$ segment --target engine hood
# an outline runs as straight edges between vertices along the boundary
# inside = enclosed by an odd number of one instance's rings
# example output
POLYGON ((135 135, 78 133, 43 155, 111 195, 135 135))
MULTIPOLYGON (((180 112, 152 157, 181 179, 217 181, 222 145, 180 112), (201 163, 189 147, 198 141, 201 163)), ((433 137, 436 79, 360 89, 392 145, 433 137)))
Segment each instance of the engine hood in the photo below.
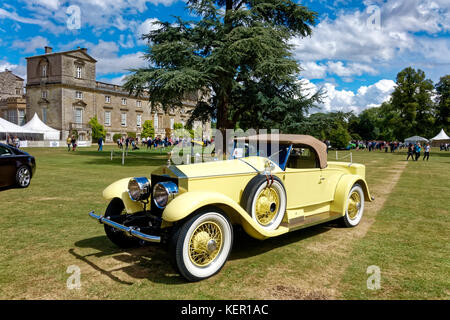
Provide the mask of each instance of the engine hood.
MULTIPOLYGON (((227 175, 244 174, 252 174, 264 171, 265 164, 268 160, 267 158, 259 157, 249 157, 245 158, 228 160, 197 163, 186 165, 172 165, 168 167, 160 167, 151 174, 163 174, 180 178, 196 178, 227 175)), ((281 170, 275 163, 274 173, 281 171, 281 170)))

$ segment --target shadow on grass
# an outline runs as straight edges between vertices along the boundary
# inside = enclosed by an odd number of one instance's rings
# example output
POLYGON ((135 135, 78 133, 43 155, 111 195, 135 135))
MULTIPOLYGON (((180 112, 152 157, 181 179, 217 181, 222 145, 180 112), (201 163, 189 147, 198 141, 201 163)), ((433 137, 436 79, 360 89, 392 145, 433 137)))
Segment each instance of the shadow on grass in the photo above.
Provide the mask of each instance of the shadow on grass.
MULTIPOLYGON (((105 235, 82 240, 75 243, 76 248, 87 248, 99 250, 98 252, 83 256, 70 249, 68 252, 78 259, 86 263, 96 270, 118 283, 132 286, 133 282, 125 281, 113 274, 118 271, 124 272, 131 277, 135 279, 146 279, 153 282, 175 285, 184 284, 187 282, 172 265, 170 253, 165 245, 150 244, 140 247, 126 250, 115 247, 105 235), (105 257, 109 257, 120 262, 129 264, 129 265, 111 270, 104 269, 92 261, 91 257, 100 258, 105 257)), ((250 237, 239 227, 234 231, 233 247, 229 260, 245 259, 262 254, 283 246, 309 238, 328 231, 338 226, 334 221, 323 224, 296 231, 262 241, 250 237)))
POLYGON ((156 283, 173 284, 182 284, 186 282, 173 267, 170 262, 170 257, 164 246, 153 244, 147 244, 136 248, 128 249, 121 249, 112 244, 106 236, 100 236, 92 238, 81 240, 75 243, 76 248, 87 248, 99 250, 94 254, 83 255, 76 253, 74 248, 68 250, 70 254, 89 265, 94 269, 118 283, 127 285, 131 285, 135 282, 124 281, 113 274, 120 271, 135 279, 146 279, 156 283), (108 257, 122 263, 126 263, 130 265, 110 270, 107 270, 92 261, 91 257, 99 258, 108 257))

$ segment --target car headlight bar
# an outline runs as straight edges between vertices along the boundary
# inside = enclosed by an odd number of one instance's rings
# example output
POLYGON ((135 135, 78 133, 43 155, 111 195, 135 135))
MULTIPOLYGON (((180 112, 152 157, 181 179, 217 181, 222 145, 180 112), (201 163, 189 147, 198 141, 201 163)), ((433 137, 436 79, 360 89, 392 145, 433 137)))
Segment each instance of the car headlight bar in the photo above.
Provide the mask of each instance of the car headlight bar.
POLYGON ((128 193, 132 201, 141 201, 146 200, 149 198, 151 191, 151 185, 150 180, 145 177, 137 177, 130 179, 130 180, 128 184, 128 193))
POLYGON ((153 200, 156 206, 161 209, 165 208, 170 201, 178 194, 178 186, 173 182, 168 181, 166 182, 160 182, 155 185, 153 191, 153 200))

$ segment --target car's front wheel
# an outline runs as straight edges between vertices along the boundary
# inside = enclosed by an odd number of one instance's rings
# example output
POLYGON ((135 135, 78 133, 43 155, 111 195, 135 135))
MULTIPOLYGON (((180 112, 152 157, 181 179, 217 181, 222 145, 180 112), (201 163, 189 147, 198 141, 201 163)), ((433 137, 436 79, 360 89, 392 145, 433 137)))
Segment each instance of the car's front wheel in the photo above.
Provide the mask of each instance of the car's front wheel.
MULTIPOLYGON (((139 240, 130 236, 126 234, 122 231, 116 229, 108 225, 104 224, 104 228, 106 235, 109 239, 112 242, 119 247, 125 249, 134 247, 139 245, 139 240)), ((117 220, 121 218, 120 215, 126 214, 125 207, 121 199, 113 198, 109 204, 105 212, 105 217, 108 217, 110 220, 118 222, 117 220)))
POLYGON ((29 168, 29 167, 24 165, 24 166, 19 167, 19 168, 16 173, 16 184, 21 188, 26 188, 30 185, 31 179, 31 172, 29 168))
POLYGON ((351 189, 348 195, 345 214, 343 218, 344 225, 347 227, 353 227, 357 226, 360 222, 363 215, 364 207, 364 192, 362 188, 359 184, 355 184, 351 189))
POLYGON ((196 214, 182 225, 176 229, 172 237, 172 252, 176 265, 183 276, 190 281, 198 281, 210 277, 220 271, 226 262, 231 251, 233 239, 233 231, 231 223, 223 212, 216 208, 208 208, 196 214))

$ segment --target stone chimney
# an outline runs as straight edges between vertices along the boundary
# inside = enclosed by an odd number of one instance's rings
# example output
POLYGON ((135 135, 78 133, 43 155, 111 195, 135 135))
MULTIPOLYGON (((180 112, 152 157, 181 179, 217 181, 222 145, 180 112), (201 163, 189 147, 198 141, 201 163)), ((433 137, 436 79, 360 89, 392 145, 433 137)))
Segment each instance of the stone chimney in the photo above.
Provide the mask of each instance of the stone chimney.
POLYGON ((52 53, 52 47, 46 46, 45 47, 45 54, 49 54, 52 53))

